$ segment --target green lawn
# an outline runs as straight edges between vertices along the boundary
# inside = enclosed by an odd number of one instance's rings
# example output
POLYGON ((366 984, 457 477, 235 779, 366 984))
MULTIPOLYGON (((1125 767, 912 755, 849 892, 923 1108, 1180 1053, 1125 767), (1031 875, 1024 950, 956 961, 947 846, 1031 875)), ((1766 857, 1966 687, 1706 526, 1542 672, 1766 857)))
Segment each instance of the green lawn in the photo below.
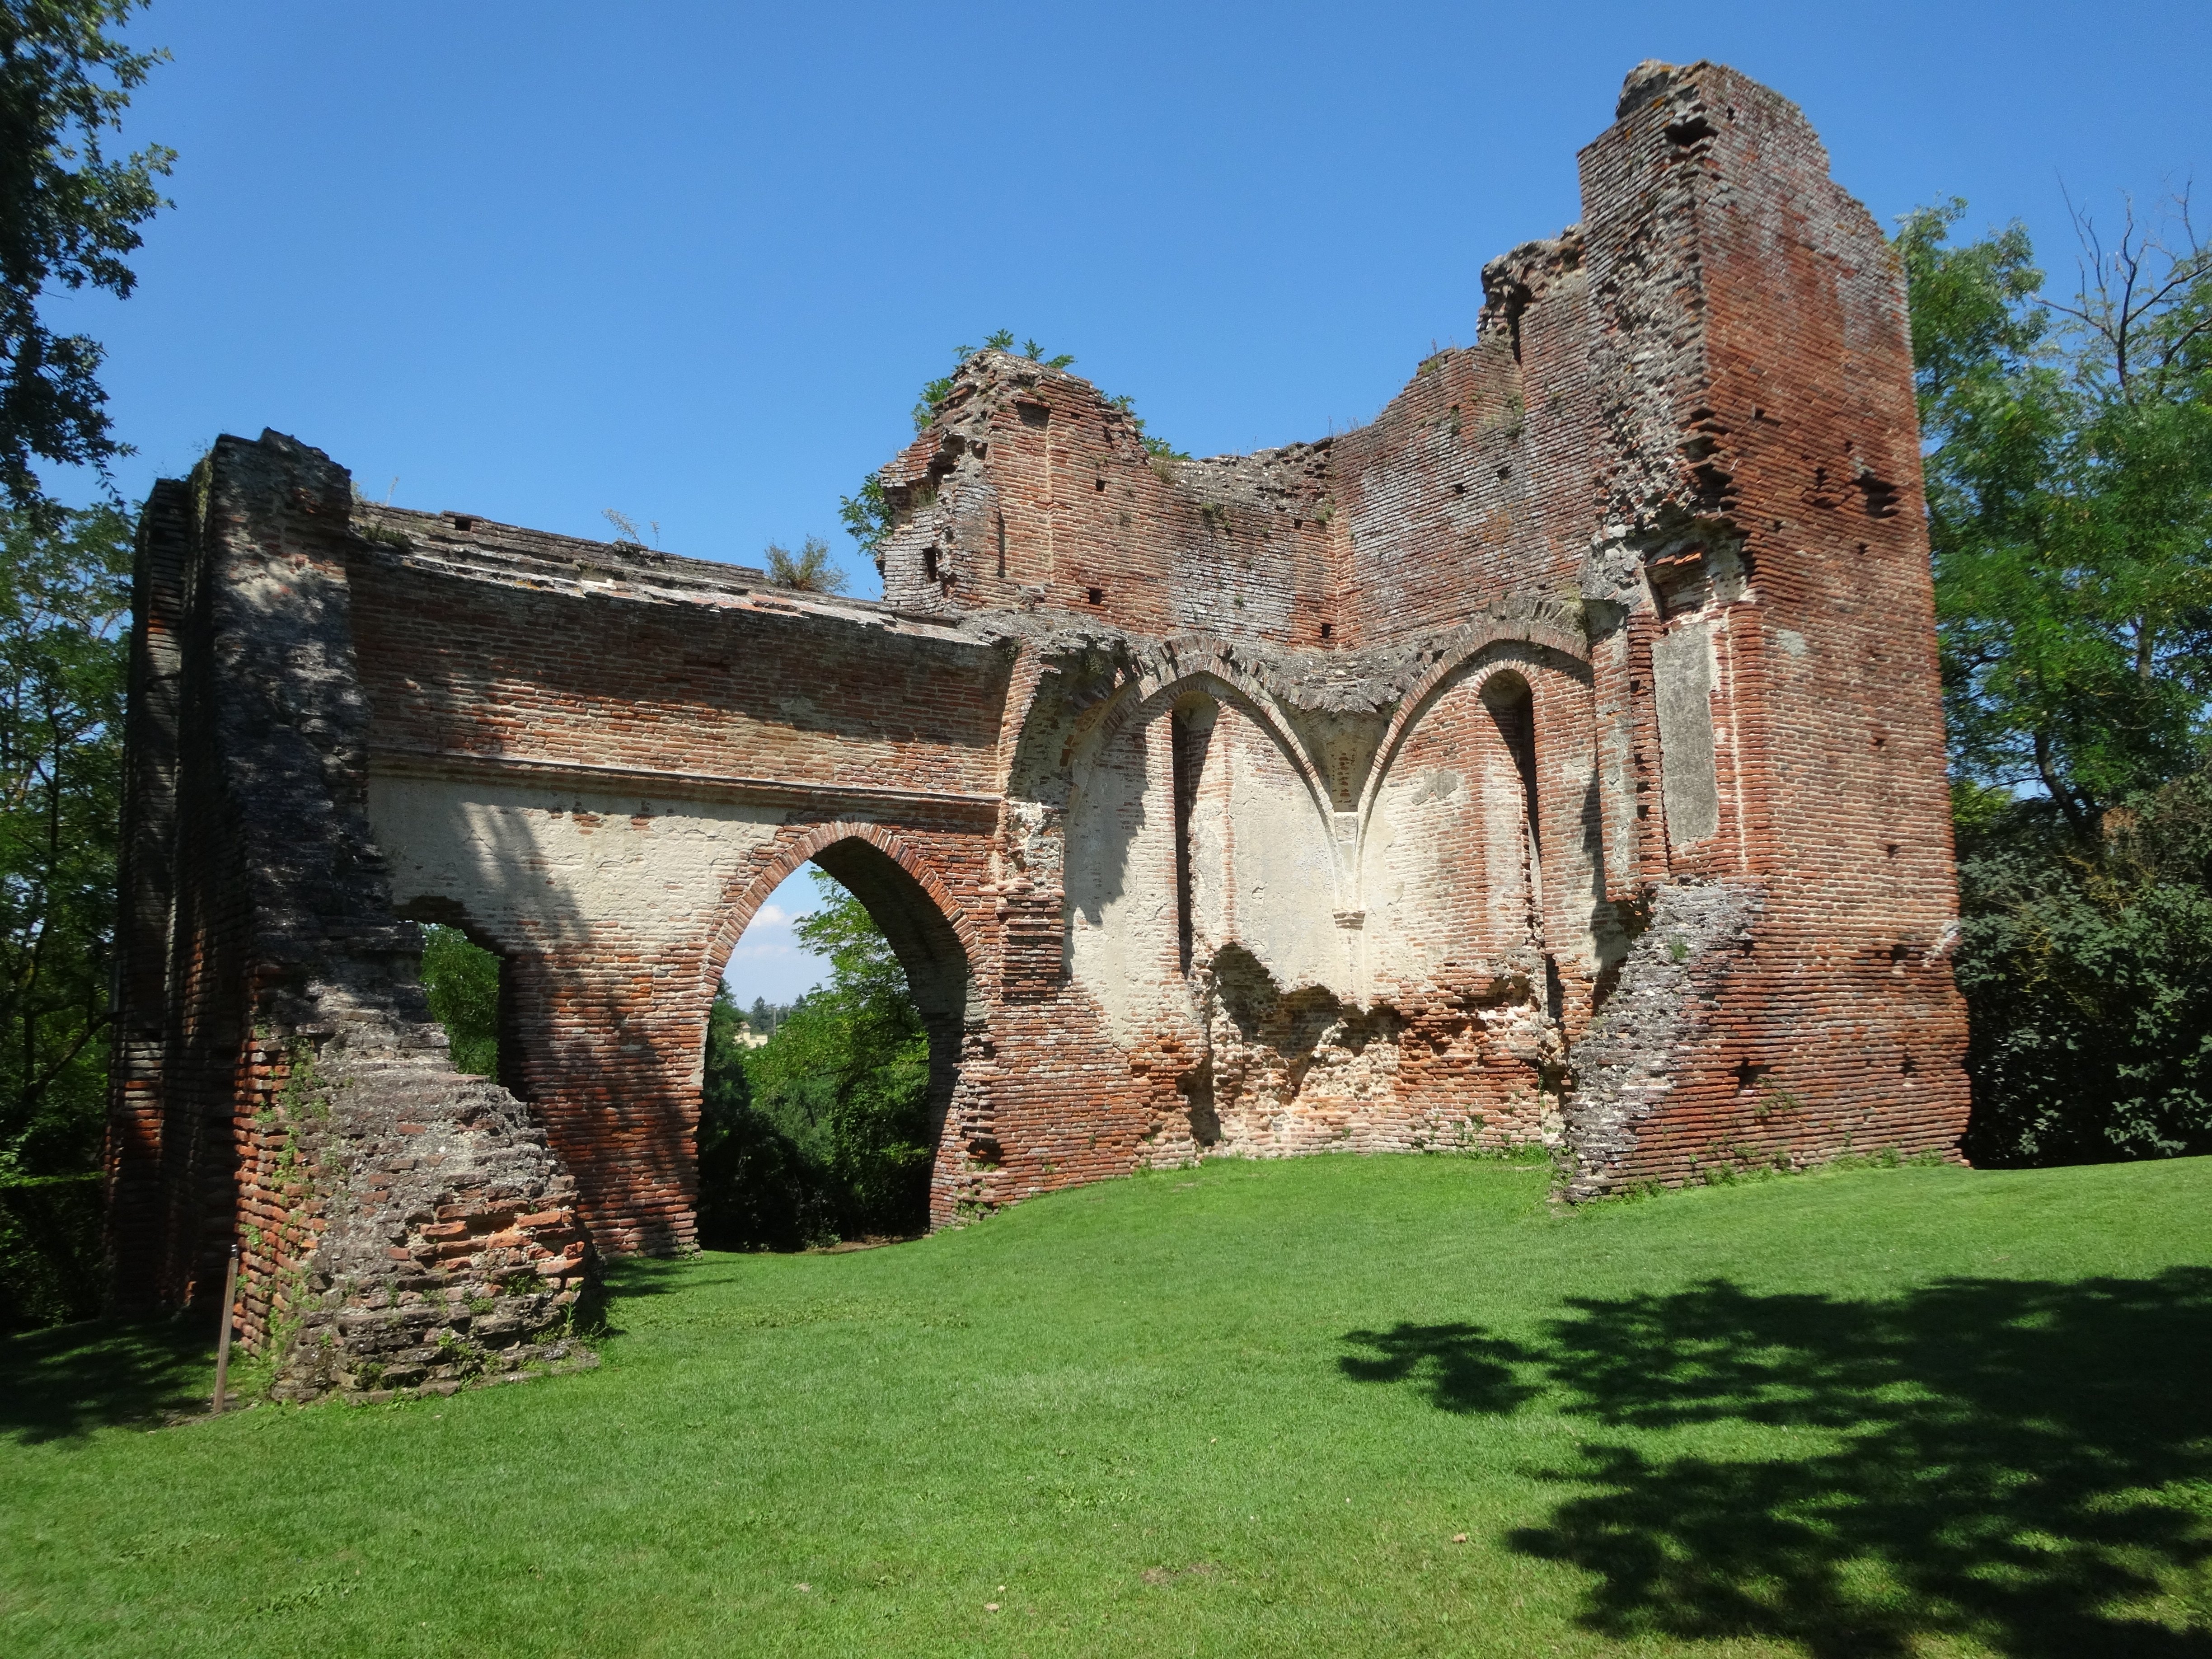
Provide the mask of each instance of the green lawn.
POLYGON ((7 1655, 1069 1654, 2212 1654, 2212 1159, 2014 1174, 1919 1168, 1817 1173, 1554 1214, 1540 1165, 1410 1156, 1214 1164, 1048 1197, 961 1232, 868 1252, 626 1266, 597 1372, 432 1401, 368 1409, 271 1407, 149 1429, 147 1411, 205 1388, 205 1359, 175 1337, 82 1326, 0 1344, 0 1652, 7 1655))

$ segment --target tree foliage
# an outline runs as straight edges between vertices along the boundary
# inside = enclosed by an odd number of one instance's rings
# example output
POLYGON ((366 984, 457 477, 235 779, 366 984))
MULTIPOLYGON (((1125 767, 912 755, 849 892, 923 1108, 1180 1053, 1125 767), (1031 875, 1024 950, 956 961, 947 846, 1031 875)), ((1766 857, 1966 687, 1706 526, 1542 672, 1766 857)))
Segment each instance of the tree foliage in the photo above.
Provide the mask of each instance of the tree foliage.
POLYGON ((127 648, 131 525, 120 513, 105 508, 0 520, 0 1176, 61 1174, 95 1167, 103 1126, 127 648))
POLYGON ((2080 277, 2071 300, 2047 299, 2027 233, 2017 224, 1962 246, 1949 240, 1962 203, 1911 215, 1899 240, 1908 271, 1960 862, 1962 933, 1956 971, 1972 1018, 1972 1156, 1983 1162, 2058 1162, 2212 1150, 2212 255, 2198 242, 2184 200, 2157 225, 2126 215, 2112 244, 2083 216, 2080 277))
POLYGON ((432 925, 424 927, 425 946, 420 971, 432 1014, 447 1030, 453 1064, 462 1072, 495 1079, 498 1073, 501 964, 495 954, 472 943, 457 928, 432 925))
POLYGON ((1970 785, 2039 797, 2062 814, 2077 837, 2093 838, 2106 806, 2186 770, 2202 749, 2212 698, 2212 256, 2198 245, 2182 204, 2160 234, 2127 222, 2117 246, 2106 251, 2085 218, 2083 278, 2072 302, 2045 301, 2027 233, 2018 225, 1961 247, 1948 243, 1963 204, 1911 216, 1899 241, 1909 273, 1947 706, 1955 775, 1970 785))
POLYGON ((801 942, 831 962, 831 981, 792 1006, 762 1046, 746 1049, 737 1039, 743 1016, 725 993, 719 994, 710 1020, 700 1146, 702 1241, 721 1248, 788 1248, 846 1237, 912 1233, 926 1225, 932 1151, 927 1119, 928 1043, 897 960, 862 904, 828 878, 817 873, 821 906, 796 926, 801 942))
POLYGON ((1963 937, 1956 972, 1972 1017, 1969 1059, 1977 1101, 1968 1152, 1980 1164, 2065 1163, 2212 1152, 2212 770, 2200 769, 2105 813, 2102 844, 2087 848, 2060 823, 2005 814, 1961 826, 1963 937))
POLYGON ((39 520, 55 511, 43 492, 35 463, 104 466, 128 449, 112 435, 99 380, 103 349, 88 335, 55 333, 41 314, 40 301, 53 288, 103 290, 120 298, 130 295, 136 279, 125 258, 141 246, 139 227, 165 204, 155 181, 169 172, 174 152, 155 145, 117 159, 104 149, 135 90, 165 52, 131 51, 108 32, 124 25, 142 0, 0 0, 0 489, 18 515, 39 520))

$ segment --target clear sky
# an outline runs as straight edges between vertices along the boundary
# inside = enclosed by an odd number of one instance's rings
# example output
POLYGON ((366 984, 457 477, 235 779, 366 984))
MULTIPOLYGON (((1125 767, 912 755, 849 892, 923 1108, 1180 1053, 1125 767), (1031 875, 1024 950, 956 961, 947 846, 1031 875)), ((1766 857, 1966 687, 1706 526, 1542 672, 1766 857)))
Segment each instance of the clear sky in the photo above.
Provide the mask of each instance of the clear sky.
MULTIPOLYGON (((2145 204, 2212 169, 2202 77, 2212 55, 2212 4, 2190 3, 1346 5, 737 5, 158 0, 131 33, 174 54, 137 98, 130 136, 178 149, 173 209, 150 225, 133 299, 85 301, 63 315, 104 338, 117 432, 142 452, 118 470, 126 495, 187 468, 218 432, 278 428, 331 453, 369 495, 582 535, 609 535, 603 508, 655 522, 669 551, 756 563, 767 543, 828 536, 866 595, 879 590, 837 527, 836 501, 907 440, 916 386, 995 326, 1037 337, 1193 453, 1243 450, 1316 435, 1370 418, 1434 343, 1471 337, 1485 258, 1578 218, 1574 152, 1609 123, 1621 76, 1642 58, 1725 60, 1796 99, 1828 143, 1837 176, 1887 223, 1916 204, 1965 195, 1972 228, 2023 218, 2055 274, 2070 273, 2073 242, 2062 189, 2108 218, 2126 191, 2145 204)), ((769 954, 737 988, 783 1000, 803 956, 769 954)), ((779 896, 784 911, 807 908, 803 884, 779 896)))

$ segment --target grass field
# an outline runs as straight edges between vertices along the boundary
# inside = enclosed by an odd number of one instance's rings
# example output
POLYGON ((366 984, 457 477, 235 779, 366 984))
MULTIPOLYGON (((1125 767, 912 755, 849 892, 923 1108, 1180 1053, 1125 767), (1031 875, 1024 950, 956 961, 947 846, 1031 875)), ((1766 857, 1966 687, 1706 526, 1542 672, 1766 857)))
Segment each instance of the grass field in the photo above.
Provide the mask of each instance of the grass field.
POLYGON ((2028 1173, 1912 1168, 1812 1174, 1554 1213, 1544 1166, 1452 1158, 1337 1158, 1147 1176, 1038 1200, 964 1231, 872 1251, 624 1266, 597 1372, 434 1401, 363 1409, 276 1407, 149 1429, 145 1413, 205 1389, 206 1359, 178 1334, 78 1327, 0 1344, 0 1654, 637 1655, 2212 1654, 2212 1159, 2028 1173))

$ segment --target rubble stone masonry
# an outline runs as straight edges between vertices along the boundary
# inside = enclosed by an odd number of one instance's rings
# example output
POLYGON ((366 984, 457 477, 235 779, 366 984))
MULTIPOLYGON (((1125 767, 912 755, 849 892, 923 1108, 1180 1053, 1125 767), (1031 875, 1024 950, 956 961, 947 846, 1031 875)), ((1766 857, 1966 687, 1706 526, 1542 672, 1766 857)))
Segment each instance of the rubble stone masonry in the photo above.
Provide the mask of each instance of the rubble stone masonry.
POLYGON ((758 571, 362 502, 329 459, 283 436, 222 440, 191 479, 158 485, 143 520, 133 653, 110 1182, 114 1298, 125 1310, 204 1301, 240 1243, 246 1340, 284 1345, 284 1389, 374 1397, 589 1363, 567 1332, 599 1254, 692 1248, 704 1026, 719 971, 764 896, 811 860, 861 898, 900 956, 930 1036, 937 1225, 1065 1185, 1204 1157, 1547 1145, 1577 1197, 1853 1152, 1954 1153, 1967 1110, 1962 1008, 1951 981, 1954 883, 1902 271, 1794 106, 1722 66, 1643 64, 1627 80, 1615 123, 1582 154, 1583 222, 1491 262, 1474 346, 1437 353, 1370 426, 1258 455, 1177 461, 1148 454, 1130 417, 1079 378, 993 350, 968 360, 930 425, 880 475, 893 511, 880 605, 774 588, 758 571), (455 1073, 418 985, 419 921, 455 925, 503 959, 498 1084, 455 1073))

